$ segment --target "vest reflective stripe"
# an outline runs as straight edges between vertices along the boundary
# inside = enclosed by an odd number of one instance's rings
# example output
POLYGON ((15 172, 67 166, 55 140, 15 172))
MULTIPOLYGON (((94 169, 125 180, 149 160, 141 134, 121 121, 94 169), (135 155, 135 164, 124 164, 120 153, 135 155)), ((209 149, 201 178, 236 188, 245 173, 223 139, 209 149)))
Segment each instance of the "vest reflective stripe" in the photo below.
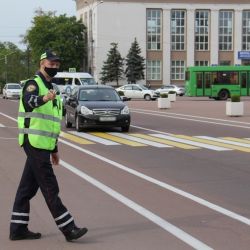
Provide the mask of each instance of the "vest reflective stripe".
POLYGON ((62 119, 53 116, 51 115, 47 115, 39 113, 27 112, 19 112, 18 115, 19 117, 28 118, 33 118, 31 117, 39 118, 52 121, 57 122, 59 122, 60 124, 61 120, 62 119))
POLYGON ((59 136, 59 134, 57 134, 53 133, 40 130, 31 129, 27 128, 23 128, 25 129, 19 129, 19 133, 24 134, 28 134, 39 135, 53 138, 57 139, 59 136))

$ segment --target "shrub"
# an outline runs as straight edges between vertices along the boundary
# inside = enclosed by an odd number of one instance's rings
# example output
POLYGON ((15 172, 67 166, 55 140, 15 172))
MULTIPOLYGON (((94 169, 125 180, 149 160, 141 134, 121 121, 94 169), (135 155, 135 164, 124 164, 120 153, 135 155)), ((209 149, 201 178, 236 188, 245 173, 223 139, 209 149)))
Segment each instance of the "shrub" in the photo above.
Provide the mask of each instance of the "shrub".
POLYGON ((176 92, 172 90, 167 93, 169 94, 176 94, 176 92))
POLYGON ((231 102, 240 102, 240 95, 232 95, 231 98, 231 102))
POLYGON ((124 96, 124 92, 122 91, 118 91, 119 96, 124 96))
POLYGON ((161 93, 160 96, 162 98, 168 98, 168 94, 165 93, 161 93))

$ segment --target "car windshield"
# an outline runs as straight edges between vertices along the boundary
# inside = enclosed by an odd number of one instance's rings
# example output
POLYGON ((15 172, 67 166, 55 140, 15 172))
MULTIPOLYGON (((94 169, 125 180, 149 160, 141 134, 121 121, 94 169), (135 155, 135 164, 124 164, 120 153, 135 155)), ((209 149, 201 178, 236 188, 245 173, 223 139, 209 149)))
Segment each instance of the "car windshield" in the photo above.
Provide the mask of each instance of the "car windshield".
POLYGON ((81 81, 83 85, 95 85, 96 83, 94 79, 92 78, 80 78, 81 81))
POLYGON ((18 84, 10 84, 6 86, 8 87, 6 88, 11 89, 21 89, 21 86, 18 84))
POLYGON ((81 101, 121 101, 120 97, 114 89, 107 89, 101 88, 99 89, 88 89, 80 90, 79 99, 81 101))

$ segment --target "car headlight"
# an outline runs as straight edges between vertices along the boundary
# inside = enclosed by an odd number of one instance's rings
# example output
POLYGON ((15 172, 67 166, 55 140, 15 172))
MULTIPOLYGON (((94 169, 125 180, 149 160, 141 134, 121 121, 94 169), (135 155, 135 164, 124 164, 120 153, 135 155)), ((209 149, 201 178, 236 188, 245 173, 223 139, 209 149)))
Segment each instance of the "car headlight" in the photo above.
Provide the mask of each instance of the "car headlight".
POLYGON ((130 112, 128 106, 126 106, 121 110, 121 114, 126 115, 128 115, 130 112))
POLYGON ((92 115, 93 113, 93 111, 84 106, 81 106, 81 114, 86 115, 92 115))

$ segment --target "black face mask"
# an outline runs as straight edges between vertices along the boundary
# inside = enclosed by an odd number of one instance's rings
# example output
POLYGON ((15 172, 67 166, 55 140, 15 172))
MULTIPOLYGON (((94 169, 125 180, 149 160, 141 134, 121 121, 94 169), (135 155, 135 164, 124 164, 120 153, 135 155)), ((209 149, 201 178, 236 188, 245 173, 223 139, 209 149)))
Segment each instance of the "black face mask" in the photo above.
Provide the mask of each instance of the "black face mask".
POLYGON ((57 73, 58 72, 58 68, 49 68, 45 67, 44 69, 47 74, 51 77, 54 77, 57 73))

